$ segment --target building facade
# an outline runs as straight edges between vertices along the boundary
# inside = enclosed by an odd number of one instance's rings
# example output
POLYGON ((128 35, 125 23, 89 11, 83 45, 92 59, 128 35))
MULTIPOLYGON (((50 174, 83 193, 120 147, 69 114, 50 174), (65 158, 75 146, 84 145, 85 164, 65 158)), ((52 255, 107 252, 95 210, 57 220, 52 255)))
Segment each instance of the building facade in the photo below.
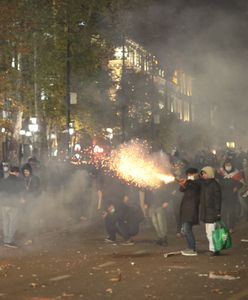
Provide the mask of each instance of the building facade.
POLYGON ((190 122, 194 121, 194 107, 192 103, 192 77, 184 72, 183 70, 177 70, 169 71, 169 69, 162 67, 157 57, 153 55, 142 46, 130 39, 126 39, 124 45, 115 48, 114 57, 110 60, 108 64, 114 84, 110 91, 110 97, 112 101, 116 101, 118 92, 121 87, 121 82, 124 72, 130 72, 138 74, 143 74, 145 79, 151 82, 155 90, 156 97, 152 101, 151 105, 153 108, 153 112, 158 113, 164 112, 176 114, 179 120, 190 122))

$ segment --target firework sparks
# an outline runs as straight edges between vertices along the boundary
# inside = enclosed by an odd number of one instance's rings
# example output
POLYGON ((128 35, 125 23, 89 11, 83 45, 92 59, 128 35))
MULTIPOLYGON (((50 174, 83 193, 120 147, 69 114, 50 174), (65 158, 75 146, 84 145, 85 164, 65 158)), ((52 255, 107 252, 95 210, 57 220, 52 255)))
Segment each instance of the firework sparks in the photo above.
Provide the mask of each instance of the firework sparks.
POLYGON ((112 152, 109 161, 109 169, 115 172, 118 177, 122 179, 131 184, 134 184, 140 187, 157 188, 163 184, 161 183, 168 183, 174 181, 175 178, 166 170, 166 163, 164 157, 155 157, 149 154, 148 145, 144 142, 140 143, 142 142, 135 140, 127 144, 123 144, 116 150, 112 152))

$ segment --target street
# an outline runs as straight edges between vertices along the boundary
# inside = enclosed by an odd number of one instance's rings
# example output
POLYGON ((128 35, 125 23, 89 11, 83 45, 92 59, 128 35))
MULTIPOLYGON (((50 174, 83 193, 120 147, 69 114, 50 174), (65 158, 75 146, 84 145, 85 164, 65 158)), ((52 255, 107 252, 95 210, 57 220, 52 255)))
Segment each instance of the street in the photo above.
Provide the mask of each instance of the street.
POLYGON ((9 249, 1 246, 0 251, 1 255, 0 270, 0 299, 27 300, 82 299, 92 300, 99 299, 209 299, 241 300, 248 299, 248 261, 247 224, 243 223, 238 227, 233 235, 233 248, 225 251, 219 257, 208 257, 207 252, 207 243, 202 226, 195 227, 198 247, 198 257, 186 257, 178 255, 165 258, 163 253, 184 249, 186 244, 183 238, 178 238, 171 232, 169 236, 169 246, 164 248, 153 243, 154 233, 150 228, 141 228, 141 233, 136 237, 134 246, 125 246, 118 243, 114 245, 104 243, 104 233, 102 224, 94 228, 88 227, 83 223, 66 230, 57 230, 38 234, 35 244, 28 246, 21 246, 17 249, 9 249))

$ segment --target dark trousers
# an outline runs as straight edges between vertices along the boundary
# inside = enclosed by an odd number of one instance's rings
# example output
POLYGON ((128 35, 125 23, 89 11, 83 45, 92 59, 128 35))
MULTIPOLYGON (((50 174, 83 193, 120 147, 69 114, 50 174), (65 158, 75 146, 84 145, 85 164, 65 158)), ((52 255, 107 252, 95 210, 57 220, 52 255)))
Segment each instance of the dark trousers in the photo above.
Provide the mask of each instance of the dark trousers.
POLYGON ((117 233, 126 240, 128 240, 133 236, 137 235, 137 234, 139 230, 139 225, 137 224, 129 224, 126 222, 121 220, 117 220, 115 214, 108 214, 105 219, 105 225, 106 231, 108 235, 109 239, 113 240, 114 242, 116 239, 116 235, 117 233))
POLYGON ((117 227, 116 226, 116 218, 114 214, 109 214, 105 217, 104 221, 105 219, 105 228, 108 235, 108 238, 114 241, 116 240, 117 227))
POLYGON ((196 244, 194 234, 192 230, 193 224, 189 222, 185 222, 184 224, 183 222, 182 228, 183 232, 185 235, 188 245, 189 249, 192 249, 194 252, 196 249, 196 244))
POLYGON ((225 224, 228 228, 232 229, 235 227, 236 223, 237 215, 238 206, 235 202, 233 205, 229 205, 228 203, 223 203, 222 205, 221 214, 221 218, 225 224))
POLYGON ((133 236, 137 235, 139 230, 139 225, 137 224, 128 224, 127 222, 123 221, 117 221, 117 232, 125 239, 123 240, 128 240, 133 236))
POLYGON ((182 226, 181 222, 180 213, 181 199, 175 198, 174 198, 172 202, 173 204, 173 210, 176 223, 176 229, 177 233, 180 233, 182 226))

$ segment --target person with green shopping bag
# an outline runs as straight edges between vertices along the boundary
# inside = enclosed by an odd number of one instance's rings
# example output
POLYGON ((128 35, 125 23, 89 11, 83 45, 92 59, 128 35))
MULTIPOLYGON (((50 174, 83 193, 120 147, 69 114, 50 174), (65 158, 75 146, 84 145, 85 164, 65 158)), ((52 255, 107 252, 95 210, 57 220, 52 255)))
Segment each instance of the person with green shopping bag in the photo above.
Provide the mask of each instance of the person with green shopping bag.
POLYGON ((201 221, 205 224, 206 233, 209 244, 210 255, 213 256, 219 255, 220 253, 219 251, 215 251, 213 240, 213 231, 215 230, 216 222, 221 220, 221 203, 222 201, 221 188, 218 182, 216 181, 214 168, 207 166, 202 169, 200 173, 201 177, 201 183, 200 206, 200 217, 201 221))

